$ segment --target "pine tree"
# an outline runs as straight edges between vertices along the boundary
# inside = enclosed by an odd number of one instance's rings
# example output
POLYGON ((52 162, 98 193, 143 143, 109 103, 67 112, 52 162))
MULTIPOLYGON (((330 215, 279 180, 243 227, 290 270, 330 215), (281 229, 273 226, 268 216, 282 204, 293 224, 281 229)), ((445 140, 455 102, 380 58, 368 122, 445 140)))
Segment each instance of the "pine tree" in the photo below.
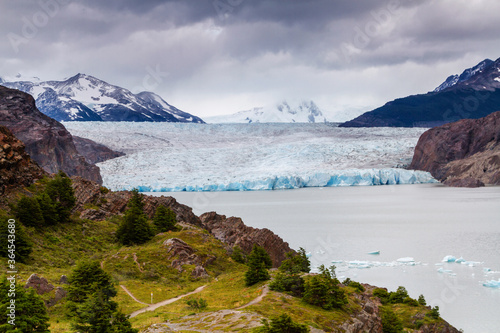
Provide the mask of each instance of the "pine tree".
POLYGON ((3 214, 0 214, 0 257, 12 259, 13 255, 15 261, 24 262, 27 260, 32 251, 32 244, 29 239, 25 232, 24 228, 19 221, 14 221, 16 222, 10 225, 14 225, 14 228, 9 228, 9 217, 3 214), (13 229, 15 238, 10 238, 7 236, 13 234, 9 231, 13 229))
POLYGON ((165 232, 172 231, 176 229, 176 215, 171 208, 168 208, 161 204, 156 210, 153 222, 158 232, 165 232))
POLYGON ((333 265, 329 270, 322 265, 319 268, 320 274, 312 276, 306 281, 303 300, 307 303, 321 307, 326 310, 330 310, 341 307, 345 304, 347 304, 347 298, 344 291, 339 286, 340 282, 336 279, 333 265))
POLYGON ((143 210, 144 205, 142 201, 142 194, 140 194, 136 188, 132 192, 132 196, 128 203, 128 208, 125 212, 122 222, 117 231, 116 236, 119 241, 124 245, 129 246, 131 245, 142 244, 150 240, 154 235, 154 234, 149 224, 146 216, 143 210))
POLYGON ((233 248, 233 253, 232 251, 231 257, 234 261, 242 264, 246 264, 247 260, 246 256, 241 248, 237 245, 236 244, 233 248))
POLYGON ((13 319, 7 316, 8 312, 8 307, 12 298, 9 296, 11 283, 5 275, 0 280, 0 332, 13 333, 26 333, 30 332, 49 333, 49 317, 44 303, 40 296, 36 294, 33 288, 26 289, 17 283, 15 289, 15 327, 7 321, 13 319))
POLYGON ((44 192, 44 193, 39 194, 36 198, 40 207, 45 225, 53 225, 57 224, 60 220, 58 211, 56 205, 52 200, 48 194, 44 192))
POLYGON ((270 275, 267 269, 272 267, 272 262, 270 258, 265 249, 257 245, 254 245, 252 250, 247 259, 248 259, 247 264, 249 268, 245 274, 245 282, 247 286, 253 285, 261 281, 265 281, 270 279, 270 275))
POLYGON ((72 186, 72 181, 64 172, 60 171, 53 179, 48 182, 44 192, 49 196, 54 203, 57 211, 60 222, 65 222, 70 219, 71 211, 75 204, 76 200, 72 186))
POLYGON ((36 198, 23 196, 17 203, 14 210, 16 217, 23 225, 27 226, 36 227, 40 227, 44 225, 44 220, 41 208, 36 198))
POLYGON ((104 271, 100 266, 99 262, 80 262, 68 278, 69 285, 67 299, 67 307, 69 315, 73 320, 72 327, 79 332, 94 333, 137 333, 137 330, 132 328, 127 316, 117 310, 117 303, 111 300, 117 293, 112 281, 111 276, 104 271))

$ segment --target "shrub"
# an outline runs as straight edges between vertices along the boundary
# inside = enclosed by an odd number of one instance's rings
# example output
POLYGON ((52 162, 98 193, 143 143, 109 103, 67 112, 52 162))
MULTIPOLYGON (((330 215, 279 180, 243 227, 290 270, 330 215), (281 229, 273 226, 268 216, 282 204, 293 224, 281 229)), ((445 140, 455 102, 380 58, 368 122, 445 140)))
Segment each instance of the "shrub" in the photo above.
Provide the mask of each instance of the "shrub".
POLYGON ((291 317, 286 314, 282 314, 281 316, 275 317, 271 319, 270 325, 266 319, 262 320, 263 326, 256 328, 253 332, 264 333, 284 333, 282 332, 291 333, 308 333, 310 330, 306 325, 297 323, 292 320, 291 317))
POLYGON ((190 308, 194 310, 201 310, 206 309, 208 305, 206 301, 202 298, 198 298, 193 299, 190 299, 186 301, 186 303, 188 306, 190 308))
POLYGON ((4 257, 13 260, 25 263, 32 251, 32 244, 29 239, 29 238, 25 232, 24 227, 17 221, 9 224, 9 217, 3 214, 0 214, 0 257, 4 257), (8 236, 12 234, 15 238, 8 236))
POLYGON ((420 295, 418 299, 418 303, 421 305, 426 306, 426 301, 423 295, 420 295))
POLYGON ((334 273, 335 265, 328 269, 321 265, 319 269, 321 273, 313 276, 306 281, 303 299, 306 303, 321 307, 326 310, 331 310, 335 308, 340 308, 345 304, 347 304, 347 298, 344 291, 339 286, 340 283, 334 273))
POLYGON ((271 282, 269 286, 271 290, 281 292, 288 292, 292 295, 296 297, 302 297, 305 289, 305 283, 303 278, 298 274, 291 274, 287 272, 283 272, 279 271, 276 275, 272 282, 271 282))
POLYGON ((400 333, 404 332, 403 327, 403 325, 401 321, 391 309, 387 307, 383 307, 380 312, 382 324, 383 333, 400 333))
POLYGON ((440 315, 439 311, 439 307, 437 306, 434 307, 433 306, 427 315, 428 316, 432 318, 433 319, 438 319, 440 315))
POLYGON ((306 255, 305 250, 301 247, 297 253, 290 252, 286 254, 287 259, 282 262, 280 267, 280 271, 284 271, 292 273, 298 273, 300 272, 309 273, 310 269, 310 262, 306 255))
POLYGON ((37 199, 33 197, 29 197, 23 196, 17 203, 17 204, 14 208, 15 216, 23 225, 27 226, 36 227, 40 227, 44 225, 44 221, 43 214, 37 199))
POLYGON ((238 245, 237 245, 233 247, 233 251, 231 255, 231 257, 234 261, 242 264, 246 264, 247 263, 247 259, 246 256, 242 250, 238 245))

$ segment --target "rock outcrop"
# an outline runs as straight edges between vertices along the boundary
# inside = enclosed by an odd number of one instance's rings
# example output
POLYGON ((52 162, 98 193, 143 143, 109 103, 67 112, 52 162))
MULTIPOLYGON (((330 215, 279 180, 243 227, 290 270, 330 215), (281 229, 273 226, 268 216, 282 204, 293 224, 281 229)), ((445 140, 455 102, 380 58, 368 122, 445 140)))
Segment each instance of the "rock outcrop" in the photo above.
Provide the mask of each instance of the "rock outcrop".
POLYGON ((76 148, 79 153, 84 156, 87 161, 88 162, 93 164, 103 162, 107 160, 126 155, 125 153, 114 151, 104 145, 100 144, 88 139, 79 137, 77 136, 73 136, 73 140, 76 148))
POLYGON ((25 151, 25 147, 23 143, 14 136, 8 128, 0 125, 0 196, 12 189, 31 185, 34 181, 43 177, 47 173, 36 163, 35 163, 25 151))
POLYGON ((98 167, 86 161, 84 157, 78 152, 73 141, 72 135, 68 132, 62 124, 40 112, 35 106, 35 102, 32 96, 20 91, 0 86, 0 124, 5 126, 20 140, 25 144, 26 151, 31 157, 35 161, 46 171, 50 173, 56 173, 60 170, 71 176, 76 175, 101 183, 102 181, 98 167))
POLYGON ((167 247, 167 253, 170 255, 168 260, 172 260, 171 266, 181 272, 183 271, 183 265, 196 265, 192 272, 192 276, 198 278, 203 277, 207 277, 208 275, 203 265, 207 265, 207 261, 211 263, 214 259, 213 257, 207 258, 205 260, 195 253, 195 250, 186 243, 180 239, 176 238, 172 238, 165 241, 162 245, 167 247))
MULTIPOLYGON (((96 183, 80 177, 72 177, 73 187, 75 191, 76 203, 73 212, 79 212, 81 218, 96 220, 103 220, 117 214, 123 213, 127 208, 127 204, 133 193, 126 191, 112 192, 96 183)), ((182 222, 201 227, 201 220, 193 213, 191 208, 185 205, 178 203, 175 198, 162 196, 158 197, 145 195, 143 200, 145 212, 149 218, 153 218, 156 208, 161 205, 171 208, 177 216, 177 222, 182 222)))
POLYGON ((428 171, 437 179, 451 186, 480 186, 486 184, 500 185, 500 111, 479 119, 466 119, 431 129, 422 134, 417 144, 412 162, 409 168, 419 170, 428 171))
POLYGON ((279 267, 281 263, 286 257, 286 253, 292 251, 288 243, 268 229, 259 229, 247 226, 243 222, 239 217, 231 217, 227 218, 214 212, 209 212, 200 216, 203 227, 213 235, 217 239, 232 247, 238 245, 246 254, 250 253, 254 244, 261 246, 267 251, 271 258, 273 263, 273 267, 279 267))
POLYGON ((34 288, 38 295, 42 295, 51 291, 54 289, 54 286, 48 282, 45 278, 41 277, 36 274, 32 274, 28 279, 25 288, 34 288))

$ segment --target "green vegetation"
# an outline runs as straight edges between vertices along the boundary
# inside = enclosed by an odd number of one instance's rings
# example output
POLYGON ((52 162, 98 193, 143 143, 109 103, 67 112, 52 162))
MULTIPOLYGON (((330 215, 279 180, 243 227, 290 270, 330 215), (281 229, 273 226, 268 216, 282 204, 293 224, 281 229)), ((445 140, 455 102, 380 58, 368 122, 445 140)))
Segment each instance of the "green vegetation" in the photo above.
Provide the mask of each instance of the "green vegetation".
MULTIPOLYGON (((265 249, 255 246, 247 257, 237 245, 229 256, 226 245, 217 240, 206 231, 195 227, 177 228, 155 235, 145 232, 148 237, 139 240, 123 235, 129 242, 118 242, 118 231, 131 221, 145 230, 159 230, 157 225, 143 213, 142 195, 134 191, 125 216, 115 216, 103 221, 84 220, 72 215, 63 224, 60 215, 68 216, 64 209, 72 205, 67 190, 68 181, 60 174, 58 180, 50 186, 51 196, 47 189, 50 179, 44 179, 22 193, 32 192, 30 197, 14 196, 11 214, 0 210, 0 234, 8 234, 8 219, 13 217, 13 211, 23 223, 16 223, 16 256, 25 262, 16 262, 18 272, 17 281, 24 281, 33 273, 43 276, 52 284, 68 291, 68 295, 47 310, 42 302, 54 299, 55 290, 40 296, 19 286, 21 296, 34 306, 18 308, 18 318, 30 325, 40 325, 31 330, 27 325, 20 332, 83 332, 128 333, 170 320, 175 323, 189 323, 196 317, 221 310, 241 308, 264 293, 268 283, 271 290, 261 301, 235 312, 256 316, 253 326, 259 323, 261 318, 270 318, 269 322, 255 330, 259 332, 306 332, 309 326, 327 331, 335 331, 339 325, 349 320, 361 310, 359 293, 365 293, 364 297, 371 297, 372 288, 347 280, 340 284, 333 269, 321 268, 319 274, 309 274, 310 264, 302 248, 295 254, 289 253, 270 282, 268 270, 273 264, 265 249), (126 287, 140 302, 150 304, 152 292, 155 303, 183 295, 201 286, 206 286, 203 290, 184 299, 129 319, 127 315, 146 306, 133 300, 122 287, 126 287), (181 258, 169 251, 170 238, 177 238, 187 243, 197 258, 196 264, 171 265, 181 258), (192 273, 196 265, 201 265, 209 273, 209 278, 195 278, 192 273), (59 282, 62 274, 69 276, 69 285, 59 282), (81 262, 81 258, 89 258, 87 262, 81 262)), ((376 288, 372 297, 379 297, 384 304, 379 310, 384 321, 384 332, 399 332, 401 326, 407 330, 417 329, 424 325, 442 323, 438 308, 431 309, 424 306, 426 299, 412 300, 404 288, 399 288, 395 293, 376 288)), ((221 317, 219 330, 239 330, 246 318, 230 313, 221 317)), ((193 330, 211 330, 209 316, 193 325, 193 330)), ((0 252, 3 257, 8 256, 8 243, 3 236, 0 240, 0 252)), ((168 209, 158 207, 156 216, 168 216, 168 209)), ((8 259, 1 258, 0 269, 7 270, 8 259)), ((0 315, 0 332, 5 332, 5 318, 0 315)), ((6 313, 3 309, 5 297, 0 295, 0 313, 6 313)), ((0 283, 0 292, 5 289, 5 281, 0 283)), ((100 207, 101 200, 91 204, 100 207)))
POLYGON ((31 254, 33 245, 26 234, 25 229, 21 224, 11 220, 10 224, 8 216, 0 211, 0 256, 16 262, 26 262, 31 254))
POLYGON ((271 259, 269 255, 265 250, 265 249, 257 245, 254 245, 252 250, 248 257, 248 262, 247 264, 249 267, 245 275, 245 281, 247 286, 251 286, 259 282, 269 280, 270 278, 269 272, 266 270, 272 267, 272 263, 271 259))
POLYGON ((123 220, 116 233, 116 236, 120 243, 127 246, 141 244, 145 243, 153 238, 154 234, 148 222, 147 216, 144 212, 143 195, 139 193, 137 189, 133 189, 132 192, 132 196, 128 203, 128 208, 125 212, 123 220))
POLYGON ((89 262, 84 262, 79 263, 68 278, 69 283, 66 306, 68 310, 68 314, 72 321, 72 325, 73 329, 79 332, 100 333, 137 333, 138 331, 132 328, 125 315, 117 310, 118 304, 110 299, 117 295, 111 276, 102 269, 97 261, 89 262))
POLYGON ((286 314, 282 314, 281 316, 275 317, 271 319, 271 323, 264 319, 262 322, 264 325, 253 330, 253 332, 258 333, 284 333, 282 332, 291 333, 307 333, 311 330, 305 325, 294 322, 291 317, 286 314))
POLYGON ((233 247, 233 251, 231 255, 231 257, 234 261, 238 263, 245 264, 247 263, 247 258, 245 254, 241 248, 237 245, 233 247))
POLYGON ((5 275, 0 278, 0 332, 5 333, 21 333, 36 332, 45 333, 49 332, 49 317, 44 303, 40 296, 39 297, 33 289, 26 289, 17 283, 11 287, 11 283, 5 275), (11 300, 15 300, 15 313, 13 317, 6 315, 10 312, 11 300), (12 325, 13 322, 16 326, 12 325))
POLYGON ((156 210, 155 215, 153 220, 153 224, 155 225, 157 232, 165 232, 172 231, 176 230, 176 215, 169 206, 168 208, 161 204, 156 210))
POLYGON ((321 307, 326 310, 330 310, 336 308, 340 308, 348 302, 345 292, 339 286, 340 283, 335 275, 335 265, 328 269, 321 265, 319 268, 320 274, 312 276, 311 278, 306 281, 303 299, 306 303, 321 307))

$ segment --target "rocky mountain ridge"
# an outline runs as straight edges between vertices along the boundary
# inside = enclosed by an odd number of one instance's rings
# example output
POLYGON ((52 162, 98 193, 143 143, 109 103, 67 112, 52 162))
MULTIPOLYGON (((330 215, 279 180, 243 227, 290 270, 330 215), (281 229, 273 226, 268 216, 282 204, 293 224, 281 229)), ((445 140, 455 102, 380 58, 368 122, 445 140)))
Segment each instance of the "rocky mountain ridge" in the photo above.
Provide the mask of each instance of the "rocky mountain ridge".
POLYGON ((428 171, 437 179, 448 185, 474 187, 486 184, 500 185, 500 110, 480 119, 466 119, 431 129, 423 133, 416 146, 414 156, 409 168, 419 170, 428 171))
POLYGON ((495 61, 487 59, 475 66, 466 70, 459 76, 452 76, 432 92, 400 98, 389 102, 379 108, 365 113, 358 117, 340 125, 341 127, 433 127, 467 118, 474 119, 482 118, 493 112, 500 110, 500 58, 495 61))
POLYGON ((166 102, 159 96, 151 92, 142 92, 138 94, 134 94, 130 91, 121 87, 113 85, 92 76, 83 74, 78 74, 67 79, 59 81, 42 81, 34 79, 30 81, 23 81, 22 77, 17 78, 16 81, 7 82, 3 81, 2 85, 29 93, 35 98, 37 106, 41 112, 59 121, 146 121, 169 122, 184 122, 203 123, 202 119, 182 111, 166 102))
POLYGON ((98 167, 88 162, 77 150, 73 141, 72 135, 66 130, 64 126, 55 120, 43 114, 36 108, 35 101, 32 96, 21 91, 0 86, 0 125, 6 126, 15 136, 25 144, 26 151, 46 172, 53 173, 57 173, 60 169, 69 175, 78 175, 102 184, 102 179, 98 167))

